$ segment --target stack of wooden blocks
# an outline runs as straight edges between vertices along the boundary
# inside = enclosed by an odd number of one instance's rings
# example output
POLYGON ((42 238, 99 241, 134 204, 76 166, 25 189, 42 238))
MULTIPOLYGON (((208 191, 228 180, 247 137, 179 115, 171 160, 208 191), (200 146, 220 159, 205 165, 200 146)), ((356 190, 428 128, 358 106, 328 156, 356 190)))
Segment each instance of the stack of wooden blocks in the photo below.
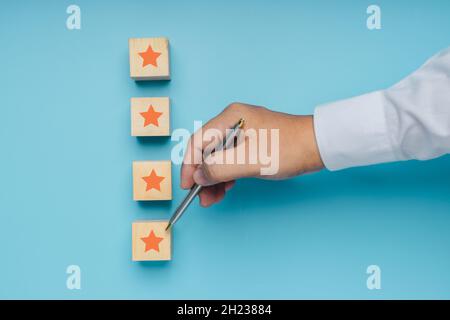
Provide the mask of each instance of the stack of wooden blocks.
MULTIPOLYGON (((169 43, 167 38, 131 38, 129 42, 129 51, 130 73, 131 78, 137 81, 146 80, 170 80, 169 43)), ((159 161, 150 160, 148 161, 134 161, 132 166, 133 186, 133 200, 138 201, 172 200, 171 160, 159 161)), ((136 137, 143 136, 170 136, 170 97, 140 97, 131 99, 131 135, 136 137)), ((132 224, 132 261, 141 261, 171 260, 171 229, 165 231, 168 221, 137 221, 132 224)))

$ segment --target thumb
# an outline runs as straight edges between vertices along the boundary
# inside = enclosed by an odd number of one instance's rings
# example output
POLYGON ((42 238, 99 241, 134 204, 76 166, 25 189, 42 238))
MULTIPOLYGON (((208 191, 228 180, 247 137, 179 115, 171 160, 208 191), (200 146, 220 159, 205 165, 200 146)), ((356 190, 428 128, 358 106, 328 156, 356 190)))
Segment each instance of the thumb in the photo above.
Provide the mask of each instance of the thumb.
POLYGON ((248 164, 245 157, 242 161, 237 161, 238 157, 237 155, 241 148, 239 147, 218 151, 207 157, 200 166, 199 165, 193 175, 193 178, 196 183, 203 186, 213 185, 218 183, 230 181, 245 177, 256 176, 259 172, 259 166, 256 164, 248 164))

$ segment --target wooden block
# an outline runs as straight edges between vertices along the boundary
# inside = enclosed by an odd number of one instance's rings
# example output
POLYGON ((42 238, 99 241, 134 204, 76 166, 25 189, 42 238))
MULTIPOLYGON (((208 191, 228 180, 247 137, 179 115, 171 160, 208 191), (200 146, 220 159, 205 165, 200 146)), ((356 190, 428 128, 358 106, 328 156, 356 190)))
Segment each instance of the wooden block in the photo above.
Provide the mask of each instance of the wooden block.
POLYGON ((167 161, 133 161, 133 197, 135 201, 146 200, 172 200, 171 162, 171 160, 167 161))
POLYGON ((131 98, 131 136, 170 136, 170 116, 169 97, 153 97, 151 98, 131 98))
POLYGON ((166 80, 170 79, 169 52, 169 43, 167 38, 130 38, 129 43, 130 77, 135 80, 166 80))
POLYGON ((132 261, 150 261, 171 260, 171 228, 166 231, 165 229, 169 221, 137 221, 132 224, 132 261))

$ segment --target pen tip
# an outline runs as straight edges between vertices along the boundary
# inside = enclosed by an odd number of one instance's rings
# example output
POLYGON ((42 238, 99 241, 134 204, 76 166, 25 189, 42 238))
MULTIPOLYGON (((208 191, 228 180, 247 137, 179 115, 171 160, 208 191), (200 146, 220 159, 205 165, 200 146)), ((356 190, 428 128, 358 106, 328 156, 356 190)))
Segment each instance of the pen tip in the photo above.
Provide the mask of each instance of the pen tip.
POLYGON ((171 228, 171 223, 168 223, 165 229, 165 231, 169 230, 170 226, 171 228))

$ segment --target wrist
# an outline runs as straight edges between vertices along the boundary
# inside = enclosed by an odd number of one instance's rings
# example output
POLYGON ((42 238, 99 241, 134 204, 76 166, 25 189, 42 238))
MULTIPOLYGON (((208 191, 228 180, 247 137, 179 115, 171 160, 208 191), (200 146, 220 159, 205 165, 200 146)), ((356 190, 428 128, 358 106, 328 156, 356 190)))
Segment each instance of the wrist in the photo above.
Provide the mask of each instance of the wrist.
POLYGON ((315 134, 314 125, 314 120, 312 114, 307 116, 299 116, 300 128, 299 132, 300 136, 299 140, 301 143, 300 149, 303 154, 302 159, 303 170, 305 173, 310 172, 318 171, 324 168, 324 164, 321 157, 315 134))

